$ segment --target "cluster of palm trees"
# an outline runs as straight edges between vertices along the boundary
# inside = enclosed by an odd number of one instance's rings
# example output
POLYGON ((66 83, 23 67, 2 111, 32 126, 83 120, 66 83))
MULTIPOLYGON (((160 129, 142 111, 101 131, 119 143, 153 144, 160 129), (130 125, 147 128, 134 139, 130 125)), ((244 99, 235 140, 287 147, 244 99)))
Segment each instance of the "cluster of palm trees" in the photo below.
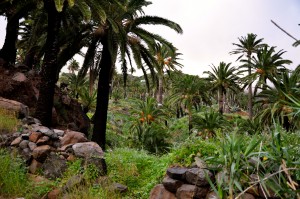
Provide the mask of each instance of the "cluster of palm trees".
POLYGON ((179 33, 183 33, 181 27, 175 22, 156 16, 146 16, 142 10, 152 2, 143 0, 67 0, 63 1, 45 0, 41 1, 27 0, 5 0, 0 2, 0 15, 6 16, 7 20, 6 36, 4 45, 0 52, 0 56, 5 62, 7 67, 15 63, 17 52, 23 52, 23 62, 30 68, 39 69, 41 76, 41 84, 35 116, 46 126, 51 126, 53 100, 55 85, 58 80, 60 69, 83 47, 88 47, 81 76, 85 76, 89 69, 96 72, 98 79, 96 108, 94 118, 95 122, 92 139, 99 143, 101 147, 105 148, 105 136, 110 86, 117 58, 120 62, 122 71, 126 82, 128 67, 133 68, 133 62, 143 71, 146 79, 148 70, 155 76, 154 67, 159 65, 153 53, 157 44, 165 47, 170 53, 171 58, 175 56, 176 48, 169 41, 157 34, 148 31, 144 25, 164 25, 179 33), (17 40, 20 35, 22 40, 17 40))

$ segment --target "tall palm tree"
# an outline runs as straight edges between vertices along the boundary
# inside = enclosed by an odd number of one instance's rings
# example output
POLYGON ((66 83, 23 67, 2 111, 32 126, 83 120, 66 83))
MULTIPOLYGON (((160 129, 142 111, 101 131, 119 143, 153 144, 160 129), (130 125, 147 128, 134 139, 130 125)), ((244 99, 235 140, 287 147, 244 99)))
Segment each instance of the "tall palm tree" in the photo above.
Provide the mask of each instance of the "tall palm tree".
POLYGON ((1 50, 0 51, 0 58, 4 59, 5 62, 9 64, 15 64, 17 50, 16 45, 18 38, 19 23, 20 19, 27 15, 29 11, 30 11, 36 8, 36 2, 32 0, 15 0, 11 1, 7 0, 5 0, 0 3, 0 15, 5 15, 7 19, 6 34, 4 44, 1 50))
POLYGON ((176 66, 177 66, 181 67, 182 65, 181 64, 177 62, 178 56, 182 54, 176 52, 177 50, 175 47, 170 49, 168 46, 157 43, 155 46, 154 51, 155 58, 156 62, 154 64, 155 70, 158 77, 158 85, 157 98, 158 104, 162 104, 163 100, 163 89, 165 68, 168 71, 173 70, 177 71, 176 66))
POLYGON ((292 62, 292 61, 285 59, 282 58, 282 55, 286 52, 282 50, 275 52, 275 47, 271 47, 265 46, 257 52, 257 57, 253 56, 251 59, 251 67, 256 70, 252 75, 248 77, 251 81, 257 80, 254 93, 256 94, 258 88, 262 88, 262 89, 266 88, 268 78, 270 80, 277 76, 286 70, 287 70, 284 65, 293 63, 292 62))
POLYGON ((231 63, 220 62, 220 63, 217 67, 213 65, 211 66, 212 71, 205 71, 204 73, 208 74, 208 78, 212 83, 212 90, 217 90, 218 92, 218 97, 219 111, 222 115, 223 114, 226 104, 226 93, 228 89, 232 90, 232 91, 236 92, 241 89, 240 88, 237 81, 239 80, 239 78, 236 73, 235 74, 236 69, 235 67, 231 67, 231 63))
MULTIPOLYGON (((263 42, 263 39, 256 39, 257 35, 252 33, 248 33, 246 37, 241 36, 243 37, 238 38, 239 42, 240 43, 233 43, 233 45, 237 47, 237 48, 233 50, 230 54, 241 54, 241 56, 239 56, 237 60, 239 60, 244 56, 246 56, 248 63, 246 63, 246 65, 248 72, 248 76, 250 76, 252 74, 251 69, 251 65, 250 63, 252 54, 255 53, 261 48, 267 44, 265 44, 261 43, 263 42)), ((247 82, 248 90, 248 101, 249 115, 249 119, 252 119, 253 115, 253 96, 252 87, 252 83, 250 80, 247 82)))
POLYGON ((39 96, 35 116, 40 119, 41 123, 47 126, 51 126, 52 113, 53 101, 55 85, 58 79, 58 75, 61 69, 58 63, 59 44, 58 37, 59 35, 63 17, 66 9, 70 7, 78 8, 85 16, 92 12, 97 13, 98 18, 93 19, 96 20, 101 21, 106 19, 106 15, 102 7, 105 0, 94 2, 96 1, 91 1, 77 0, 74 5, 74 1, 63 1, 43 0, 44 4, 44 9, 46 10, 48 18, 47 35, 45 51, 41 73, 41 86, 39 90, 39 96))
POLYGON ((164 25, 180 33, 182 32, 181 26, 169 20, 154 16, 148 16, 142 15, 141 17, 138 13, 143 14, 143 7, 149 5, 150 2, 143 0, 138 1, 132 0, 120 0, 120 4, 118 6, 110 4, 105 10, 111 11, 107 15, 107 20, 102 24, 99 27, 101 33, 102 55, 101 60, 99 65, 100 69, 98 85, 97 104, 94 119, 94 126, 92 140, 96 142, 105 150, 106 131, 107 113, 110 89, 110 84, 117 57, 117 53, 120 52, 120 58, 122 65, 122 70, 124 75, 124 79, 126 80, 127 74, 127 59, 132 63, 131 59, 133 58, 138 68, 142 69, 146 77, 147 74, 143 62, 147 65, 152 73, 154 73, 152 64, 154 59, 149 49, 157 42, 168 45, 172 45, 159 35, 151 33, 141 26, 150 24, 155 25, 164 25))

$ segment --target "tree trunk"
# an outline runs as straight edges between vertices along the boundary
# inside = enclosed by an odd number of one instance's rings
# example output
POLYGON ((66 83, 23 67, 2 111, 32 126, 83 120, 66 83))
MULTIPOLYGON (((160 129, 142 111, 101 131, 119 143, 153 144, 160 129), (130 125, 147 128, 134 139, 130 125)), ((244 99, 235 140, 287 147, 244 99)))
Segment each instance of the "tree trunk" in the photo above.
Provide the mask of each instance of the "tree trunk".
POLYGON ((223 94, 223 90, 224 89, 220 88, 218 90, 218 96, 219 100, 218 98, 219 109, 219 113, 222 114, 223 114, 223 108, 224 104, 223 97, 224 99, 223 94))
POLYGON ((101 56, 100 66, 100 70, 98 83, 97 98, 97 102, 96 109, 94 117, 94 127, 93 131, 92 140, 99 144, 103 150, 105 150, 106 138, 106 130, 107 116, 109 100, 110 82, 112 75, 113 63, 111 55, 109 51, 107 40, 106 36, 101 42, 103 46, 102 57, 101 56))
POLYGON ((193 127, 192 124, 192 114, 190 109, 188 112, 188 122, 189 134, 191 135, 192 132, 191 131, 193 127))
POLYGON ((158 94, 157 98, 158 104, 162 104, 163 98, 163 78, 160 76, 158 80, 158 93, 156 94, 158 94))
MULTIPOLYGON (((253 94, 252 89, 252 85, 251 80, 249 80, 248 89, 248 101, 249 115, 249 119, 252 120, 253 116, 253 99, 252 94, 253 96, 252 92, 253 94)), ((251 54, 249 54, 248 57, 248 74, 250 77, 251 73, 251 68, 250 64, 251 54)))
POLYGON ((4 44, 1 50, 0 51, 0 57, 4 59, 5 63, 9 64, 7 65, 11 65, 15 64, 16 58, 16 51, 17 53, 16 44, 18 35, 19 23, 19 19, 15 17, 13 17, 14 12, 13 9, 15 8, 12 8, 10 13, 8 10, 6 17, 7 15, 7 20, 6 35, 4 44))
POLYGON ((35 116, 41 121, 43 125, 48 126, 48 127, 52 125, 52 113, 53 101, 55 89, 55 85, 58 79, 57 79, 59 71, 57 61, 57 55, 59 51, 58 37, 59 33, 60 25, 60 15, 57 11, 53 0, 44 0, 44 6, 48 14, 48 21, 47 36, 45 54, 41 74, 41 84, 39 91, 39 96, 35 116))

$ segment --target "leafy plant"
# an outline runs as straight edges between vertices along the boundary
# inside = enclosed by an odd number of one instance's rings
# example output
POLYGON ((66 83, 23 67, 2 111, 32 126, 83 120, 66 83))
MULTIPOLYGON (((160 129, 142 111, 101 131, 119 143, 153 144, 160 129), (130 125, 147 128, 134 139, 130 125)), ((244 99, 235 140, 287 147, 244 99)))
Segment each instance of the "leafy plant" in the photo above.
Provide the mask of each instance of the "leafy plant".
POLYGON ((202 115, 194 115, 193 117, 192 124, 194 125, 194 129, 197 130, 198 134, 204 138, 209 137, 214 137, 216 136, 216 132, 214 132, 218 129, 223 129, 227 128, 228 123, 223 117, 220 113, 212 111, 208 111, 210 112, 204 112, 204 114, 202 115))
POLYGON ((243 191, 243 187, 245 187, 249 181, 249 175, 255 172, 255 165, 252 165, 249 160, 253 158, 258 162, 262 153, 258 153, 255 151, 262 140, 256 136, 252 137, 251 140, 245 140, 244 137, 240 136, 235 133, 232 134, 224 136, 226 138, 221 138, 220 142, 220 146, 215 150, 219 151, 217 156, 213 156, 207 159, 207 163, 208 162, 213 165, 223 165, 220 167, 216 167, 215 169, 220 172, 217 174, 216 181, 217 185, 215 185, 210 182, 212 187, 216 193, 221 198, 226 198, 227 196, 231 199, 234 198, 234 194, 238 193, 239 191, 243 191), (220 190, 225 190, 225 192, 220 190))

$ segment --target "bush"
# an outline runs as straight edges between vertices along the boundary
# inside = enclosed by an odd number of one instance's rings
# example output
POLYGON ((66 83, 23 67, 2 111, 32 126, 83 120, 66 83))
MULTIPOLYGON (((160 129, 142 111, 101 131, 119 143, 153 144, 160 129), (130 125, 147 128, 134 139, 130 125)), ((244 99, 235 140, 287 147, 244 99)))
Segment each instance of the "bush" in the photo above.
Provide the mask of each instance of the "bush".
POLYGON ((213 139, 205 140, 204 140, 200 137, 195 137, 191 136, 184 142, 173 147, 170 154, 172 163, 174 164, 178 164, 186 166, 190 166, 194 161, 194 159, 196 156, 200 158, 204 158, 212 156, 218 155, 217 153, 218 141, 213 139))

